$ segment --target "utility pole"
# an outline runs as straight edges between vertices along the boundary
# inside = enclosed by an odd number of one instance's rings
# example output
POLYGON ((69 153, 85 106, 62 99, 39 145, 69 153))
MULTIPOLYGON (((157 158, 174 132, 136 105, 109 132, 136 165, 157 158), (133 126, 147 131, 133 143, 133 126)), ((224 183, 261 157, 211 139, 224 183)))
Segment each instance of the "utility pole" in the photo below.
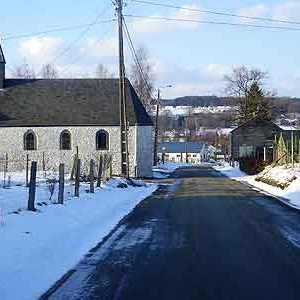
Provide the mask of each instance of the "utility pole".
MULTIPOLYGON (((154 139, 154 143, 153 160, 153 165, 155 166, 157 165, 158 149, 158 121, 160 105, 160 89, 159 87, 157 90, 158 92, 157 97, 156 114, 155 122, 154 139)), ((170 88, 173 86, 170 84, 167 85, 160 88, 169 88, 170 88)))
POLYGON ((294 169, 294 133, 292 128, 291 133, 291 160, 292 166, 294 169))
POLYGON ((114 3, 116 7, 116 11, 118 16, 119 43, 119 108, 120 126, 121 148, 121 174, 124 176, 129 177, 129 167, 128 144, 128 126, 126 112, 126 97, 125 74, 124 54, 123 35, 123 0, 115 0, 114 3))
POLYGON ((160 89, 158 89, 157 101, 156 110, 155 126, 154 141, 154 150, 153 165, 156 166, 157 164, 157 156, 158 148, 157 150, 158 144, 158 123, 159 109, 160 93, 160 89))

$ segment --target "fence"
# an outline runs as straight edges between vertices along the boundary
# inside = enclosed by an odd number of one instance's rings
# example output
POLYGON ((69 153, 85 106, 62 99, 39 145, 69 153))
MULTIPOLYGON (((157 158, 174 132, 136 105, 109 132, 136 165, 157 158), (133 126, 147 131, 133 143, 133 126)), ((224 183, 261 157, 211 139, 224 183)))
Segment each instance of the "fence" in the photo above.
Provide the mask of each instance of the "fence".
POLYGON ((300 163, 300 137, 296 136, 292 130, 289 138, 285 137, 285 139, 282 133, 280 133, 279 137, 276 136, 274 141, 273 154, 273 164, 276 165, 280 165, 289 164, 293 166, 294 166, 295 162, 300 163))
MULTIPOLYGON (((14 185, 21 185, 29 188, 28 193, 28 202, 27 206, 28 210, 35 211, 36 186, 39 185, 45 186, 50 194, 49 200, 53 202, 52 198, 57 182, 58 184, 58 196, 54 203, 64 204, 64 193, 66 177, 70 174, 65 172, 65 164, 60 163, 58 167, 59 172, 57 173, 47 171, 47 166, 44 159, 45 155, 39 168, 37 161, 31 161, 29 155, 26 155, 26 164, 27 168, 15 176, 20 180, 14 185), (38 174, 43 175, 43 181, 37 181, 38 174)), ((89 192, 94 193, 96 183, 97 187, 101 187, 101 182, 112 177, 112 156, 108 154, 100 154, 97 160, 91 158, 89 162, 88 173, 83 172, 80 155, 77 152, 73 160, 73 174, 67 179, 70 186, 74 185, 74 197, 80 197, 80 188, 81 182, 89 183, 89 192)), ((15 160, 10 160, 8 155, 6 153, 4 157, 0 159, 0 166, 2 166, 3 172, 3 182, 2 186, 4 189, 11 188, 10 176, 14 176, 15 172, 10 172, 9 165, 16 162, 15 160)))

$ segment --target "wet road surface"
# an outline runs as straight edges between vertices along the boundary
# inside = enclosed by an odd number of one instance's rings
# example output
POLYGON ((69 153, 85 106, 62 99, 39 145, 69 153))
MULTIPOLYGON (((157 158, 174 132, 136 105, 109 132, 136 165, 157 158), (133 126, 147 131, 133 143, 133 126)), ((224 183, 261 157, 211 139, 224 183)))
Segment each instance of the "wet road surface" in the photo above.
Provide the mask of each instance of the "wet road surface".
POLYGON ((120 299, 124 300, 197 299, 300 299, 300 213, 285 206, 272 198, 259 193, 246 186, 225 177, 208 167, 192 167, 177 170, 173 176, 174 184, 162 185, 156 193, 142 202, 111 234, 106 240, 93 249, 68 275, 68 279, 62 281, 42 299, 55 300, 120 299))

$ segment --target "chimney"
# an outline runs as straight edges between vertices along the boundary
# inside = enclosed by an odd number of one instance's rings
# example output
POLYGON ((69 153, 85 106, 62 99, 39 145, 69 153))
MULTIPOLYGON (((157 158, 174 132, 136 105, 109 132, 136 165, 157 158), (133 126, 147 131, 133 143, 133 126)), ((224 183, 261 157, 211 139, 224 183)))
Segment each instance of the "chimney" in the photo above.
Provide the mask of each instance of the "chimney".
POLYGON ((5 64, 6 64, 4 55, 0 44, 0 89, 4 89, 5 85, 5 64))

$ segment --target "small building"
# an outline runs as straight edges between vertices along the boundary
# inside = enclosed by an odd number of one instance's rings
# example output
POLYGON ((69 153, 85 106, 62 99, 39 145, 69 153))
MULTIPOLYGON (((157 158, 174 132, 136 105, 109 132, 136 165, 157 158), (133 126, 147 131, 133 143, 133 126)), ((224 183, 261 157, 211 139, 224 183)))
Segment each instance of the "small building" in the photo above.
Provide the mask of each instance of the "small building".
POLYGON ((284 139, 287 141, 291 140, 292 131, 295 138, 299 139, 300 135, 300 130, 294 127, 290 126, 281 126, 274 123, 274 122, 262 119, 263 118, 256 117, 244 123, 231 131, 231 159, 237 160, 240 158, 255 155, 267 161, 272 161, 274 157, 274 146, 275 140, 279 138, 280 134, 282 133, 284 139))
MULTIPOLYGON (((5 61, 3 52, 0 45, 0 158, 7 154, 11 162, 9 166, 9 170, 25 170, 27 153, 31 160, 36 160, 40 166, 45 163, 47 169, 58 169, 59 163, 65 163, 67 171, 71 169, 74 157, 78 149, 83 166, 88 166, 90 159, 99 160, 100 153, 112 156, 112 172, 116 175, 121 174, 121 142, 119 92, 119 79, 5 79, 5 61)), ((130 82, 126 79, 126 97, 127 109, 129 166, 130 176, 147 177, 152 175, 153 139, 153 129, 151 120, 130 82)))
POLYGON ((176 162, 187 162, 196 164, 209 159, 208 154, 207 146, 205 142, 200 142, 194 141, 196 142, 158 142, 158 156, 161 161, 164 158, 165 161, 176 162))

